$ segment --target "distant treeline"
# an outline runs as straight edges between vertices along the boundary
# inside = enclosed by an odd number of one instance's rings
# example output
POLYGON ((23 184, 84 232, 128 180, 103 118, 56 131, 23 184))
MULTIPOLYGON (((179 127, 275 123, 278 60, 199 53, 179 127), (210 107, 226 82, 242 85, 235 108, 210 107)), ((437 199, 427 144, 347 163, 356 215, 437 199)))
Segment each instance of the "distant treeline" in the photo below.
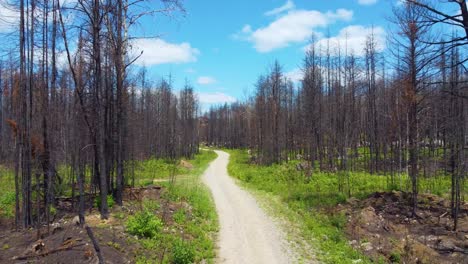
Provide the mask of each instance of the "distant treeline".
POLYGON ((379 52, 374 34, 367 36, 362 58, 344 49, 347 43, 340 43, 343 49, 337 50, 312 42, 303 61, 303 77, 299 85, 295 86, 286 76, 279 63, 275 62, 267 73, 259 77, 254 95, 247 101, 212 108, 203 118, 201 130, 202 140, 212 145, 234 148, 250 148, 253 162, 264 164, 278 163, 301 157, 308 161, 309 172, 318 169, 331 172, 366 171, 375 174, 390 174, 392 183, 396 184, 397 176, 405 173, 410 176, 412 188, 413 215, 417 207, 418 177, 452 176, 452 212, 455 220, 459 210, 461 186, 467 172, 468 132, 468 72, 466 67, 468 59, 468 15, 465 2, 449 1, 446 5, 457 8, 462 12, 456 17, 448 16, 424 2, 408 1, 400 6, 395 7, 393 19, 395 29, 385 52, 379 52), (441 26, 451 32, 451 39, 442 39, 435 34, 441 26))

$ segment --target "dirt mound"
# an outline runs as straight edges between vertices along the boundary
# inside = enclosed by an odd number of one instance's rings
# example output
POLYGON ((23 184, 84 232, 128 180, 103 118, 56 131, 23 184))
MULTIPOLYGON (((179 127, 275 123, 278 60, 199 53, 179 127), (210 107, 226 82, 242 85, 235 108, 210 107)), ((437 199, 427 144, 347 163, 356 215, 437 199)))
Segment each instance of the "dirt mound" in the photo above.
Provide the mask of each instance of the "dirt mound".
POLYGON ((181 160, 180 162, 180 166, 187 169, 191 169, 189 170, 193 169, 193 165, 189 162, 185 160, 181 160))
POLYGON ((375 193, 361 201, 353 198, 349 200, 346 205, 338 207, 340 211, 344 211, 347 215, 348 219, 346 230, 352 246, 359 249, 374 260, 384 257, 390 262, 403 263, 468 263, 468 208, 466 204, 462 206, 457 231, 453 231, 453 221, 450 215, 450 203, 446 200, 434 195, 419 195, 417 217, 412 217, 409 193, 395 192, 375 193))

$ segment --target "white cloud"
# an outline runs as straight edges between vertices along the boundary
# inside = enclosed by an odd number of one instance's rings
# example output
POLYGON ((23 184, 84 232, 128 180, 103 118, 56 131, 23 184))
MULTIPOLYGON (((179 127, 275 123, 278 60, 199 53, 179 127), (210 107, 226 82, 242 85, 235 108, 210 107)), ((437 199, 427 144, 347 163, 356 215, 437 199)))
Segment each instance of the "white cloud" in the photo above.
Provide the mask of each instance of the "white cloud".
POLYGON ((273 9, 264 13, 267 16, 271 16, 279 14, 284 12, 295 8, 295 4, 290 0, 288 0, 283 6, 273 9))
POLYGON ((298 68, 297 68, 285 73, 285 76, 292 81, 292 82, 297 83, 301 82, 303 79, 304 73, 302 69, 298 68))
POLYGON ((201 85, 205 85, 212 84, 216 83, 218 81, 214 78, 209 76, 201 76, 197 79, 197 83, 201 85))
POLYGON ((238 101, 233 97, 224 93, 219 92, 209 93, 204 92, 200 92, 196 94, 198 94, 199 100, 201 103, 208 104, 212 104, 231 103, 238 101))
MULTIPOLYGON (((325 52, 328 42, 332 53, 339 51, 340 50, 343 55, 347 51, 348 55, 352 53, 357 56, 364 56, 364 49, 367 38, 372 34, 374 34, 376 44, 377 51, 383 51, 385 48, 385 30, 381 27, 366 27, 359 25, 352 25, 341 29, 337 36, 326 38, 321 39, 315 43, 317 48, 321 48, 319 52, 325 52)), ((305 50, 310 48, 310 46, 306 46, 305 50)))
POLYGON ((339 9, 334 12, 330 11, 325 13, 313 10, 290 10, 288 13, 281 16, 267 26, 253 30, 250 25, 245 25, 240 32, 234 35, 234 38, 248 41, 253 43, 256 50, 260 52, 269 52, 275 49, 286 47, 293 43, 299 43, 305 41, 314 33, 314 29, 321 27, 324 27, 339 20, 348 21, 352 19, 353 15, 352 11, 344 9, 339 9))
MULTIPOLYGON (((18 30, 19 26, 20 14, 18 7, 18 5, 10 4, 15 2, 14 1, 8 0, 0 0, 0 33, 8 33, 13 31, 18 30)), ((60 0, 61 6, 64 7, 71 7, 77 3, 77 0, 60 0)), ((36 9, 35 16, 39 19, 43 19, 44 15, 43 9, 36 9)), ((71 12, 65 12, 64 23, 67 25, 72 18, 71 12)), ((52 11, 49 11, 51 18, 52 14, 52 11)))
POLYGON ((19 15, 20 17, 19 11, 15 9, 15 7, 9 4, 7 0, 0 0, 0 33, 10 32, 14 30, 18 26, 19 22, 19 15))
POLYGON ((174 63, 178 64, 183 63, 193 62, 197 60, 197 57, 200 53, 198 49, 192 48, 190 44, 186 42, 178 44, 170 43, 165 41, 161 39, 138 39, 132 42, 131 56, 137 56, 143 51, 142 55, 136 62, 137 65, 144 65, 148 66, 160 64, 174 63))
POLYGON ((329 19, 331 19, 330 23, 331 22, 335 21, 333 20, 351 21, 353 17, 353 11, 351 10, 345 9, 339 8, 341 9, 337 9, 336 12, 334 12, 328 11, 326 14, 329 19))
POLYGON ((358 3, 361 5, 372 5, 376 3, 377 3, 378 0, 358 0, 358 3))

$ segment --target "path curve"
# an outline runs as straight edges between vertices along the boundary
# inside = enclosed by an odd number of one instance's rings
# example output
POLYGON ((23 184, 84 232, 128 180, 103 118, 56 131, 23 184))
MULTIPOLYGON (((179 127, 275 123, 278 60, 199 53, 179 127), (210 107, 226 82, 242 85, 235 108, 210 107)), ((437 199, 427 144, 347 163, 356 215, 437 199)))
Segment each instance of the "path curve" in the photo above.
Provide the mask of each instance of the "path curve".
POLYGON ((220 230, 218 243, 219 251, 217 263, 254 264, 258 264, 293 263, 291 250, 284 239, 284 234, 266 214, 259 206, 251 194, 237 186, 232 178, 228 175, 227 168, 229 160, 229 154, 222 151, 215 151, 218 156, 209 166, 203 176, 203 180, 207 186, 211 189, 215 202, 220 224, 220 230))

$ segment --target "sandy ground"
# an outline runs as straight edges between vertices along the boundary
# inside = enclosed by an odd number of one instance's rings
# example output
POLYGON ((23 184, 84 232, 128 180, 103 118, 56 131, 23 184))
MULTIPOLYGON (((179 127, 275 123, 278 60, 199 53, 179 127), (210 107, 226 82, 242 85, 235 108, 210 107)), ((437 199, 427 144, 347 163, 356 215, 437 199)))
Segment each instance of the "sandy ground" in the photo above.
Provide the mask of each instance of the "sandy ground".
POLYGON ((217 263, 233 263, 240 264, 244 263, 248 264, 265 263, 271 264, 278 263, 294 263, 294 255, 284 238, 284 234, 266 214, 259 206, 251 194, 237 186, 233 180, 227 173, 227 166, 229 159, 229 154, 221 151, 216 151, 218 158, 212 162, 204 174, 203 179, 206 185, 211 189, 215 202, 220 224, 220 231, 218 244, 219 250, 217 263))

